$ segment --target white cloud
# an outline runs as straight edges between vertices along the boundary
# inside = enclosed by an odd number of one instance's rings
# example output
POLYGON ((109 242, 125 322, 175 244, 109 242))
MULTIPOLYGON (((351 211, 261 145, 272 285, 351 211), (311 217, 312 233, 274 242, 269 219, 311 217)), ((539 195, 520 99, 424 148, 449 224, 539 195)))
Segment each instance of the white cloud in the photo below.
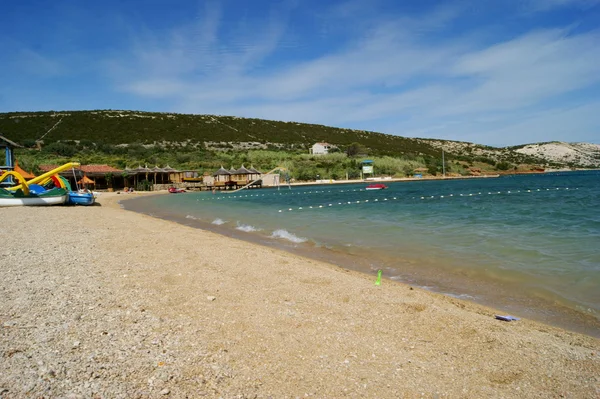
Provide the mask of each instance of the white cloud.
POLYGON ((534 32, 480 51, 470 53, 463 56, 453 69, 455 75, 473 79, 478 84, 471 90, 465 91, 450 104, 440 109, 440 113, 471 113, 494 110, 507 110, 538 105, 544 101, 600 82, 600 34, 596 32, 568 36, 567 32, 559 30, 547 30, 534 32))
MULTIPOLYGON (((371 125, 371 130, 381 129, 401 135, 426 135, 458 139, 473 137, 489 143, 477 129, 485 129, 493 134, 504 131, 499 126, 514 129, 529 127, 539 119, 528 120, 527 116, 550 106, 544 103, 600 82, 600 37, 598 32, 576 34, 560 29, 538 30, 486 48, 473 48, 474 44, 457 40, 445 42, 426 43, 393 24, 382 24, 378 29, 371 31, 355 44, 311 60, 259 73, 252 73, 240 68, 234 72, 226 66, 203 77, 189 78, 179 66, 168 67, 170 60, 178 58, 170 55, 156 58, 165 61, 171 77, 135 80, 125 88, 139 95, 170 98, 174 101, 174 108, 183 112, 228 114, 251 117, 330 124, 349 127, 371 125)), ((277 50, 276 46, 266 45, 267 51, 259 53, 262 58, 277 50)), ((557 112, 555 118, 565 118, 574 114, 557 112)), ((504 139, 520 137, 502 133, 504 139)), ((599 117, 590 114, 592 124, 599 117)))
MULTIPOLYGON (((117 90, 145 104, 151 102, 165 111, 224 114, 359 128, 403 135, 477 141, 486 144, 516 144, 545 138, 536 133, 545 131, 559 139, 559 130, 574 126, 589 138, 600 117, 585 105, 599 102, 600 70, 600 33, 596 31, 579 31, 566 27, 526 30, 511 36, 506 32, 497 33, 492 44, 484 43, 490 32, 484 27, 461 26, 461 35, 456 34, 457 21, 464 17, 459 6, 444 6, 419 15, 391 15, 384 17, 376 10, 357 12, 372 7, 365 0, 357 0, 318 16, 348 26, 342 40, 327 40, 327 48, 311 40, 319 33, 305 40, 290 18, 300 3, 284 3, 260 20, 243 19, 238 21, 224 18, 226 9, 217 1, 203 4, 193 21, 160 34, 144 30, 135 33, 128 49, 100 63, 117 90), (567 118, 586 117, 571 124, 567 118)), ((59 73, 61 64, 41 54, 37 61, 33 52, 23 65, 39 64, 47 71, 59 73)), ((565 5, 565 1, 554 0, 554 7, 565 5)), ((565 140, 573 136, 565 130, 565 140)), ((584 3, 572 0, 571 5, 584 3)))

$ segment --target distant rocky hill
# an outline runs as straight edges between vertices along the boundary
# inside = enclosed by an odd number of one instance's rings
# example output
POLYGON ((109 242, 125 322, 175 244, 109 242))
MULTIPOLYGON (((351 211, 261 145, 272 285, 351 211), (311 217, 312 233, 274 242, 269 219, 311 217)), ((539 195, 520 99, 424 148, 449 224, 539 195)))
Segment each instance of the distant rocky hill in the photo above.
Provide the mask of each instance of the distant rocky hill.
POLYGON ((546 168, 600 168, 600 146, 595 144, 558 142, 531 144, 514 147, 497 148, 464 142, 442 140, 410 138, 360 130, 344 129, 319 125, 211 115, 197 115, 107 110, 96 111, 26 112, 0 113, 0 134, 31 148, 40 139, 45 145, 55 142, 88 142, 124 146, 137 143, 149 146, 182 146, 221 151, 247 151, 251 149, 268 149, 298 152, 307 151, 316 142, 328 142, 343 149, 356 142, 365 147, 370 155, 391 156, 421 156, 438 159, 443 149, 448 158, 470 162, 477 161, 495 165, 535 165, 546 168))
POLYGON ((600 168, 600 145, 588 143, 551 142, 528 144, 518 146, 497 148, 464 142, 422 139, 434 146, 458 157, 489 158, 498 161, 504 161, 516 164, 521 163, 536 164, 543 167, 572 168, 600 168))
POLYGON ((579 165, 585 167, 598 168, 600 165, 600 145, 597 144, 583 143, 550 142, 546 143, 530 144, 514 149, 515 152, 528 155, 558 163, 565 163, 568 165, 579 165))

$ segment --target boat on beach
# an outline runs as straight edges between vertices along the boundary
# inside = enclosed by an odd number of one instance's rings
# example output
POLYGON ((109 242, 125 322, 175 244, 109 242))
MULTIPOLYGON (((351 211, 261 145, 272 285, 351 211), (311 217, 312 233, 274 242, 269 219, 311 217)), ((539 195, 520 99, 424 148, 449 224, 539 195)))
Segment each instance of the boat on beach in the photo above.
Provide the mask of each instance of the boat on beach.
POLYGON ((19 184, 12 186, 7 189, 0 189, 0 207, 25 206, 37 206, 60 205, 66 203, 69 197, 70 190, 70 186, 64 183, 65 179, 57 175, 62 171, 79 165, 79 163, 68 163, 46 173, 34 178, 30 180, 26 180, 21 174, 15 171, 8 171, 0 175, 0 182, 14 178, 19 184))
POLYGON ((66 203, 69 205, 82 205, 87 206, 95 204, 95 198, 94 194, 90 192, 85 192, 80 190, 78 191, 69 191, 68 196, 66 203))
POLYGON ((171 187, 168 189, 169 193, 184 193, 187 191, 184 189, 180 189, 173 187, 171 187))
POLYGON ((369 185, 364 189, 367 190, 378 190, 385 189, 389 188, 384 184, 380 183, 374 183, 369 185))
POLYGON ((65 189, 55 188, 56 189, 48 190, 39 194, 31 194, 27 196, 22 195, 22 192, 13 193, 4 189, 0 189, 0 207, 25 206, 38 206, 59 205, 64 204, 67 200, 68 193, 65 189))

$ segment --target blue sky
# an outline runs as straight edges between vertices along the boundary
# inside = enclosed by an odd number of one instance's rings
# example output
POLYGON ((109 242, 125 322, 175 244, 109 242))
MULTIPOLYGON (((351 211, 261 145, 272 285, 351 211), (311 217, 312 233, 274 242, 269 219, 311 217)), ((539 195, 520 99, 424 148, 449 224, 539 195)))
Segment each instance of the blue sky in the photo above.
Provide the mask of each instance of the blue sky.
POLYGON ((64 0, 21 0, 0 2, 0 112, 51 110, 116 109, 226 115, 323 124, 406 136, 459 140, 501 146, 553 140, 600 143, 600 0, 476 0, 437 1, 361 0, 339 1, 297 0, 282 1, 246 0, 198 1, 180 0, 110 0, 94 1, 64 0))

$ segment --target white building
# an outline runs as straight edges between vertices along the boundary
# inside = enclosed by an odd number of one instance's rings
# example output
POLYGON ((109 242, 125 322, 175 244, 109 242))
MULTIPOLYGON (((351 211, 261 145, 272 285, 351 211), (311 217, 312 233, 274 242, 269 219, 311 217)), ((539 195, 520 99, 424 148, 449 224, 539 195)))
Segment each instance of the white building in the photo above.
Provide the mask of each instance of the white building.
POLYGON ((328 154, 330 149, 337 147, 335 146, 325 142, 318 142, 320 143, 315 143, 310 150, 311 155, 312 154, 328 154))

